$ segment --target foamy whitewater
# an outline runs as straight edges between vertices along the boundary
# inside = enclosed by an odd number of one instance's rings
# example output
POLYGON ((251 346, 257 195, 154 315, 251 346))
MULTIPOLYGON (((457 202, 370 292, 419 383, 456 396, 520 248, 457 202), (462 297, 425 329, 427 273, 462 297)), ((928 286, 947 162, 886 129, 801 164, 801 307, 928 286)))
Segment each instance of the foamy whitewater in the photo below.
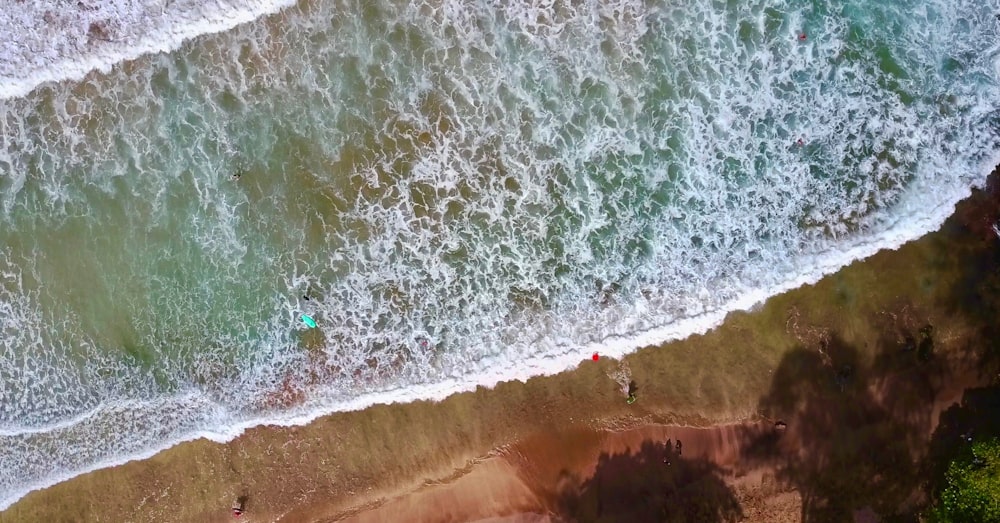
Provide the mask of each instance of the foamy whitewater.
POLYGON ((572 368, 596 350, 613 357, 713 327, 726 315, 935 229, 999 161, 1000 4, 973 0, 806 2, 763 1, 555 2, 376 1, 282 4, 278 2, 167 0, 128 2, 8 0, 0 10, 0 294, 0 509, 31 491, 90 470, 153 454, 177 442, 204 436, 222 442, 259 423, 302 424, 328 412, 431 397, 572 368), (309 330, 297 319, 304 312, 320 327, 309 330))

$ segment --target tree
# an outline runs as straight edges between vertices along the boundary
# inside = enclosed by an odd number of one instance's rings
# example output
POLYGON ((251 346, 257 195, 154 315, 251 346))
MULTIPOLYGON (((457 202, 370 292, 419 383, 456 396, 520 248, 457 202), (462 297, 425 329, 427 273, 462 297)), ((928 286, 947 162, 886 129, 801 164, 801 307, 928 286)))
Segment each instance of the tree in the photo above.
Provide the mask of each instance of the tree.
POLYGON ((950 463, 945 476, 945 485, 935 506, 932 511, 932 521, 939 523, 1000 523, 1000 440, 992 439, 971 444, 968 449, 950 463))

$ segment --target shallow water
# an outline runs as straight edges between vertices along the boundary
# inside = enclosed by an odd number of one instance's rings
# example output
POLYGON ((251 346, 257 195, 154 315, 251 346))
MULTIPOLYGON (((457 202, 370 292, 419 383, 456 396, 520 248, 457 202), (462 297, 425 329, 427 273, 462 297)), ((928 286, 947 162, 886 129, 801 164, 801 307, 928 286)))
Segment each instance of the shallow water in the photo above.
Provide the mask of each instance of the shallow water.
MULTIPOLYGON (((260 421, 300 422, 319 413, 379 402, 442 395, 498 380, 566 369, 596 349, 619 355, 644 344, 705 329, 726 312, 936 228, 969 188, 981 183, 998 158, 998 4, 943 0, 916 5, 890 2, 671 2, 567 3, 365 2, 301 3, 276 14, 78 79, 40 85, 22 96, 25 78, 12 76, 18 44, 6 44, 0 104, 0 443, 0 506, 60 479, 200 436, 225 439, 260 421), (305 312, 320 326, 309 331, 297 318, 305 312)), ((203 7, 179 14, 115 16, 115 31, 153 20, 167 38, 221 17, 203 7)), ((126 56, 120 41, 52 45, 83 63, 126 56)), ((80 72, 53 58, 37 79, 76 77, 80 72)), ((157 49, 155 42, 130 36, 134 49, 157 49)))

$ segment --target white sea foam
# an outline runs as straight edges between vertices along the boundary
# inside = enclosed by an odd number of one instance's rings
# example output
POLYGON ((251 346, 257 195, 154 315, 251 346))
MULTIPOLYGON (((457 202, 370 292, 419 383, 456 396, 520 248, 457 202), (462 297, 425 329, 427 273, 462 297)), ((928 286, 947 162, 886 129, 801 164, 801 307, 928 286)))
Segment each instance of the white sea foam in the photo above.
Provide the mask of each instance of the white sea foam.
MULTIPOLYGON (((478 387, 491 388, 503 382, 557 374, 589 363, 589 356, 596 351, 605 357, 621 358, 641 348, 704 333, 721 324, 729 312, 746 310, 774 295, 819 281, 823 277, 881 250, 893 249, 936 229, 953 213, 954 204, 968 196, 969 188, 955 187, 945 195, 945 203, 930 209, 917 202, 912 214, 880 235, 834 247, 831 251, 811 256, 803 266, 803 271, 794 278, 767 289, 752 289, 719 309, 629 336, 610 337, 584 346, 547 344, 539 354, 513 360, 501 356, 482 359, 477 370, 469 375, 439 381, 431 384, 403 385, 398 388, 358 396, 347 401, 324 403, 321 398, 312 399, 309 405, 290 412, 243 419, 235 418, 219 406, 204 404, 204 397, 166 398, 151 402, 134 402, 104 406, 99 410, 123 410, 155 413, 157 418, 162 416, 161 404, 187 400, 196 407, 189 410, 212 414, 203 418, 212 425, 188 431, 179 437, 158 441, 139 450, 100 460, 82 468, 55 472, 39 480, 23 484, 0 495, 0 510, 4 510, 29 492, 45 488, 88 472, 148 458, 175 445, 202 438, 221 443, 233 440, 246 430, 260 425, 301 426, 333 413, 355 411, 382 404, 406 403, 421 400, 440 401, 454 394, 473 391, 478 387)), ((980 168, 984 177, 1000 163, 1000 150, 980 168)), ((57 428, 64 429, 70 425, 60 424, 57 428)))
POLYGON ((198 36, 225 31, 294 4, 294 0, 221 0, 210 2, 198 0, 140 0, 129 2, 90 0, 5 0, 6 5, 0 9, 0 82, 0 99, 23 96, 42 83, 78 79, 93 71, 107 71, 117 63, 150 53, 170 52, 187 40, 198 36))

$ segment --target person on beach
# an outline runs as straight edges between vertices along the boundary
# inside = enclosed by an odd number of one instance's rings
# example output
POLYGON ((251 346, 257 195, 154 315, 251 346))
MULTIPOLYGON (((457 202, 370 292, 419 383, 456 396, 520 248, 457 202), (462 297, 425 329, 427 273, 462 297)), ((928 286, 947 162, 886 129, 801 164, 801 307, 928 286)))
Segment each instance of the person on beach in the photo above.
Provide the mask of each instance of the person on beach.
POLYGON ((681 440, 678 439, 676 442, 675 448, 675 452, 679 457, 682 453, 682 444, 681 440))

